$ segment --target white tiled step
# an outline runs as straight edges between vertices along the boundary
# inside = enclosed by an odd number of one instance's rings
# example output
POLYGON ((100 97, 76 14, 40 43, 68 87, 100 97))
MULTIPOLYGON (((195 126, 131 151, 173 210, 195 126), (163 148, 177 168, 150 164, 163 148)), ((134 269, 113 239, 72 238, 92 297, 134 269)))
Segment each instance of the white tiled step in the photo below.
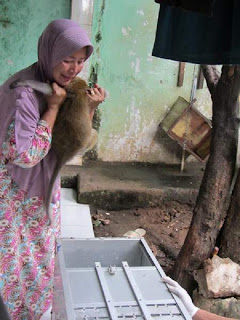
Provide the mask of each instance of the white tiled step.
MULTIPOLYGON (((61 191, 61 233, 60 238, 93 238, 94 236, 89 207, 88 205, 78 204, 76 200, 77 196, 75 189, 62 188, 61 191)), ((41 317, 41 320, 51 320, 51 308, 41 317)))
POLYGON ((75 189, 62 188, 61 191, 61 233, 60 238, 90 238, 94 237, 94 234, 91 219, 89 205, 78 204, 76 200, 77 195, 75 189))
POLYGON ((76 205, 77 203, 77 195, 76 190, 69 188, 61 188, 61 205, 76 205))
POLYGON ((41 318, 40 320, 51 320, 51 308, 47 310, 41 318))

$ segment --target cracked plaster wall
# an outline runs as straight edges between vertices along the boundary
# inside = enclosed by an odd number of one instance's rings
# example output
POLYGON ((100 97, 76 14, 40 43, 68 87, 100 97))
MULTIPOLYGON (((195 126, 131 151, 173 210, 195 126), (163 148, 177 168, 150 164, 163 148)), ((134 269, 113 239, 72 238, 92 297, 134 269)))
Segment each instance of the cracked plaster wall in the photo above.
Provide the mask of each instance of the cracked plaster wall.
MULTIPOLYGON (((110 97, 100 106, 101 122, 99 130, 99 138, 97 150, 98 158, 104 161, 135 161, 179 163, 181 158, 181 148, 164 133, 158 131, 158 125, 179 95, 189 101, 193 80, 193 75, 198 73, 198 68, 191 64, 186 64, 183 87, 177 87, 178 67, 178 62, 156 58, 151 56, 155 35, 159 7, 154 1, 144 0, 123 0, 119 1, 111 0, 94 0, 92 39, 95 49, 91 62, 95 77, 100 85, 104 86, 110 92, 110 97)), ((197 90, 196 96, 197 100, 196 105, 205 116, 211 117, 211 104, 208 89, 197 90)))
MULTIPOLYGON (((177 88, 178 62, 156 58, 151 56, 158 16, 158 5, 148 0, 123 0, 119 1, 111 0, 94 0, 92 34, 92 41, 96 50, 90 62, 90 80, 95 81, 108 89, 110 96, 99 109, 99 139, 97 149, 97 157, 104 161, 137 161, 179 163, 181 156, 181 148, 164 133, 158 131, 158 125, 179 95, 189 100, 193 78, 196 68, 191 64, 186 65, 183 87, 177 88)), ((36 61, 37 55, 37 43, 39 35, 50 21, 57 18, 70 18, 71 4, 69 0, 44 0, 36 2, 31 0, 17 1, 0 0, 0 84, 12 74, 36 61)), ((211 104, 207 88, 197 91, 197 107, 207 117, 211 116, 211 104)), ((80 0, 80 4, 88 4, 86 0, 80 0)), ((89 22, 82 21, 85 25, 89 22)))

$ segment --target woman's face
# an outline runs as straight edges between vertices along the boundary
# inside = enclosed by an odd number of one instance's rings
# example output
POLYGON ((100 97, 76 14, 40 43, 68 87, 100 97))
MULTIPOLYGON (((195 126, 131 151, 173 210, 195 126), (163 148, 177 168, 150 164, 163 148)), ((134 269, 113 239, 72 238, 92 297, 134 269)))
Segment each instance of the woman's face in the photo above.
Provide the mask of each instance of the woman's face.
POLYGON ((82 69, 87 56, 86 52, 87 48, 85 47, 77 51, 70 56, 67 57, 61 62, 53 68, 53 78, 56 83, 62 87, 64 87, 68 85, 76 76, 82 69))

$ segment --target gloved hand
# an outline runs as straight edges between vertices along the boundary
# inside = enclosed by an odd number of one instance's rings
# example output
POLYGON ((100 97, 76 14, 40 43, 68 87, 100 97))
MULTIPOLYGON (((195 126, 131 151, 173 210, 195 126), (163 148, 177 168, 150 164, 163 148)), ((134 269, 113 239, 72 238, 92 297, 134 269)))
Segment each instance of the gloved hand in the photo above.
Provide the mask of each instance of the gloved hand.
POLYGON ((184 305, 190 316, 193 317, 199 309, 193 303, 191 298, 185 289, 181 287, 178 283, 169 277, 162 277, 163 281, 168 284, 168 287, 170 291, 178 296, 184 305))

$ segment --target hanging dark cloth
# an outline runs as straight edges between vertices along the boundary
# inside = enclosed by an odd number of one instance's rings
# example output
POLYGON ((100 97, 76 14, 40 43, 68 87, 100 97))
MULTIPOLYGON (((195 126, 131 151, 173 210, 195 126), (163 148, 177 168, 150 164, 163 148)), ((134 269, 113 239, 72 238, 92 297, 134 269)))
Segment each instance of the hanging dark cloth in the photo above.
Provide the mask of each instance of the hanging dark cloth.
POLYGON ((191 0, 155 0, 156 3, 169 5, 174 7, 178 7, 183 9, 202 13, 211 16, 214 2, 216 1, 214 0, 204 0, 198 1, 200 0, 195 1, 191 0))
POLYGON ((239 34, 240 28, 240 0, 216 0, 213 9, 213 13, 211 17, 199 13, 187 11, 179 8, 175 8, 164 4, 160 4, 160 9, 156 34, 152 55, 157 57, 186 62, 215 65, 216 64, 240 64, 240 38, 239 34))

